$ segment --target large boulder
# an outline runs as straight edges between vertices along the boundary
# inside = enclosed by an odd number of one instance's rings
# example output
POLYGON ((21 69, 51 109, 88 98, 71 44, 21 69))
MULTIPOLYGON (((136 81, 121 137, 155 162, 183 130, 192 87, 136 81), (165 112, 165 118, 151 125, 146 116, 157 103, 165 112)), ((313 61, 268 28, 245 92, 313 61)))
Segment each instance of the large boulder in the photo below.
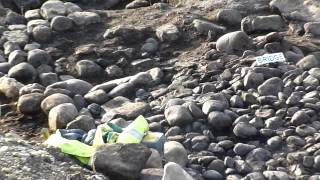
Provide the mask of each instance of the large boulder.
POLYGON ((5 76, 0 78, 0 93, 4 94, 7 98, 11 98, 16 99, 19 97, 19 91, 24 85, 13 78, 5 77, 5 76))
POLYGON ((217 50, 221 52, 225 52, 229 54, 240 54, 251 47, 251 41, 248 35, 245 33, 241 31, 237 31, 229 33, 228 33, 222 36, 217 40, 217 45, 216 43, 217 50))
POLYGON ((79 77, 86 78, 90 78, 95 77, 95 78, 102 73, 102 69, 99 65, 92 61, 88 60, 82 60, 78 62, 77 61, 75 68, 77 72, 79 77))
POLYGON ((181 143, 174 141, 169 141, 164 144, 164 157, 166 161, 170 162, 174 162, 178 164, 183 167, 185 167, 187 163, 188 159, 187 154, 187 152, 183 145, 181 143))
POLYGON ((165 115, 166 119, 168 122, 170 126, 184 126, 190 124, 193 120, 193 118, 190 112, 186 107, 179 105, 173 105, 175 106, 171 106, 165 110, 165 115))
POLYGON ((95 129, 96 127, 94 119, 90 116, 86 115, 81 115, 76 118, 76 119, 72 121, 67 124, 67 129, 81 129, 87 132, 91 130, 91 129, 95 129))
POLYGON ((264 75, 261 73, 257 73, 249 71, 246 75, 243 80, 244 87, 248 89, 252 88, 255 89, 261 84, 264 82, 264 75))
POLYGON ((40 13, 44 19, 51 20, 53 17, 58 16, 65 16, 67 13, 67 9, 64 3, 60 1, 56 0, 54 1, 47 1, 41 6, 40 13))
POLYGON ((233 130, 233 132, 237 137, 244 138, 248 138, 256 136, 256 135, 258 132, 258 130, 252 125, 248 123, 242 122, 241 122, 237 124, 236 125, 233 130))
POLYGON ((50 110, 58 105, 66 103, 73 103, 73 100, 68 96, 63 94, 57 93, 55 93, 45 98, 41 103, 41 109, 47 114, 48 114, 50 110))
POLYGON ((250 33, 259 32, 267 32, 280 31, 284 26, 285 25, 283 20, 282 20, 281 16, 277 15, 271 15, 267 16, 249 16, 244 18, 241 23, 241 27, 242 31, 243 31, 250 34, 250 33))
POLYGON ((221 23, 233 26, 239 26, 241 22, 242 18, 242 16, 238 10, 232 9, 220 9, 216 16, 216 20, 221 23))
POLYGON ((111 97, 126 96, 131 95, 129 94, 134 93, 131 91, 135 88, 133 84, 134 83, 127 82, 125 83, 120 84, 112 89, 107 95, 111 97))
POLYGON ((88 93, 84 96, 85 100, 90 103, 103 104, 107 102, 110 98, 104 90, 100 89, 93 91, 88 93))
POLYGON ((210 31, 215 35, 224 33, 226 29, 225 27, 217 25, 211 22, 198 19, 194 19, 192 23, 193 25, 199 33, 204 35, 208 35, 209 30, 210 31))
POLYGON ((281 93, 284 87, 284 85, 283 80, 277 77, 274 77, 267 80, 262 84, 258 87, 258 91, 260 95, 265 96, 270 95, 277 96, 280 91, 281 93))
POLYGON ((30 35, 33 31, 33 30, 36 26, 43 25, 49 27, 50 25, 48 21, 47 20, 39 19, 35 19, 33 20, 29 20, 27 24, 27 31, 30 35))
POLYGON ((92 163, 93 169, 106 175, 113 179, 124 179, 133 180, 138 177, 140 172, 143 168, 146 162, 151 154, 151 151, 146 147, 141 144, 105 144, 98 147, 95 153, 92 157, 91 161, 92 163))
POLYGON ((44 25, 40 25, 35 27, 34 26, 32 33, 32 35, 35 41, 43 43, 47 42, 51 39, 52 35, 52 29, 51 31, 50 27, 44 25))
POLYGON ((298 61, 296 65, 300 68, 304 70, 308 70, 312 68, 319 67, 320 67, 320 59, 319 59, 314 55, 310 54, 312 55, 309 55, 303 58, 299 61, 298 61))
POLYGON ((90 83, 80 79, 68 79, 70 80, 60 81, 62 82, 57 82, 48 86, 47 89, 65 89, 73 93, 73 94, 77 94, 84 95, 89 92, 89 90, 93 87, 90 83))
POLYGON ((24 114, 31 114, 36 113, 40 111, 41 111, 41 103, 44 98, 44 95, 41 93, 31 93, 29 94, 25 94, 23 95, 18 99, 17 106, 18 111, 24 114))
POLYGON ((114 117, 118 116, 123 117, 127 119, 133 119, 147 112, 150 108, 150 107, 147 103, 143 102, 132 102, 128 99, 124 97, 120 96, 119 96, 117 97, 116 97, 104 104, 102 106, 106 113, 103 117, 108 118, 104 120, 106 120, 109 118, 111 119, 114 117))
POLYGON ((28 54, 27 61, 32 65, 35 67, 37 67, 43 64, 50 64, 52 60, 52 58, 46 51, 39 49, 35 49, 28 52, 28 54))
POLYGON ((73 26, 73 22, 70 18, 63 16, 58 16, 54 17, 51 21, 51 24, 50 25, 53 30, 58 31, 65 31, 71 29, 73 26))
POLYGON ((230 128, 233 122, 232 118, 227 114, 223 112, 217 111, 213 111, 209 113, 208 118, 208 122, 211 127, 218 130, 221 129, 230 128))
POLYGON ((173 24, 166 24, 161 26, 156 29, 156 34, 160 41, 164 41, 171 42, 176 41, 179 37, 179 31, 177 27, 173 24))
POLYGON ((52 108, 49 113, 48 118, 48 125, 50 130, 62 129, 66 128, 67 124, 73 120, 78 114, 77 108, 72 104, 70 103, 63 103, 65 104, 60 104, 52 108))
POLYGON ((13 66, 26 61, 27 57, 27 53, 23 52, 25 51, 20 50, 16 50, 10 53, 8 58, 8 62, 13 66))
POLYGON ((0 73, 7 74, 11 67, 11 64, 7 62, 3 62, 1 63, 0 64, 0 73))
POLYGON ((9 77, 14 78, 20 82, 25 83, 32 83, 34 82, 37 75, 37 73, 34 67, 28 63, 23 62, 23 63, 18 64, 14 66, 9 70, 8 75, 9 77))

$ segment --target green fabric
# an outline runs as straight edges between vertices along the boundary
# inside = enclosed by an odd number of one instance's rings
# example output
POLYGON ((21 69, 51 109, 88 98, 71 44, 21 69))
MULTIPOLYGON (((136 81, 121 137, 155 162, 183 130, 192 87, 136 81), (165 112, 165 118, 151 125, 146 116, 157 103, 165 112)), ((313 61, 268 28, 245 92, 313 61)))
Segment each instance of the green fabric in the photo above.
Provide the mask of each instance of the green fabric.
POLYGON ((67 154, 72 155, 78 159, 78 160, 84 164, 88 164, 89 160, 90 157, 94 154, 95 150, 95 148, 93 147, 80 142, 81 141, 75 140, 69 140, 62 137, 59 130, 57 130, 55 134, 51 135, 44 143, 52 146, 57 147, 64 153, 67 154))
POLYGON ((115 132, 109 132, 107 135, 106 141, 108 144, 112 143, 116 143, 117 139, 118 139, 119 133, 115 132))
POLYGON ((112 128, 114 132, 121 133, 123 131, 121 127, 117 125, 110 122, 108 122, 107 125, 112 128))

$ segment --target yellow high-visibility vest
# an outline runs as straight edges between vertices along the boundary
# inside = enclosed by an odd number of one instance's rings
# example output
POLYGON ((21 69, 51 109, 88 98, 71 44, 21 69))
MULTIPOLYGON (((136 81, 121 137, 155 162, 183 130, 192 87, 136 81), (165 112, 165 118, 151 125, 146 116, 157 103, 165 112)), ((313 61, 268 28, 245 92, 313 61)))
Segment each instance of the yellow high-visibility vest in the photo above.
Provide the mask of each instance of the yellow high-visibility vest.
POLYGON ((146 132, 149 130, 149 126, 147 120, 141 115, 135 119, 128 127, 124 129, 122 133, 121 132, 117 140, 117 143, 129 144, 132 143, 140 143, 142 140, 144 136, 145 132, 146 132))

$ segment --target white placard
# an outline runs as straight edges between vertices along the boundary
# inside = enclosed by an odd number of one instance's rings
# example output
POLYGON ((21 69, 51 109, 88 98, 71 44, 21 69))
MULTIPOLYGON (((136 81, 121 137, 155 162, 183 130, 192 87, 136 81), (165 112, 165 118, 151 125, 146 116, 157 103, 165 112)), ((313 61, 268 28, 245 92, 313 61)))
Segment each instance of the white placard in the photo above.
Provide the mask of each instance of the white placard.
POLYGON ((256 57, 256 61, 258 65, 266 64, 276 62, 285 62, 286 60, 283 53, 281 51, 280 53, 264 54, 266 55, 256 57))

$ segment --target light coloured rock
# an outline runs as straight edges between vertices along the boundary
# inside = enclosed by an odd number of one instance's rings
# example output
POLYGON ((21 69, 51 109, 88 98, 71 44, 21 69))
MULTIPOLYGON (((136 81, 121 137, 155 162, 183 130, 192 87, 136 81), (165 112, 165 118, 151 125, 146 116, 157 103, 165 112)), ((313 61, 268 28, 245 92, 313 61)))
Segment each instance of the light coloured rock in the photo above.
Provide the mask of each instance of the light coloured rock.
POLYGON ((49 129, 55 131, 53 130, 60 129, 64 129, 68 123, 72 121, 78 114, 78 112, 76 108, 73 104, 69 103, 64 103, 56 106, 51 109, 48 116, 48 123, 49 129))
POLYGON ((302 68, 304 70, 308 70, 312 68, 319 67, 320 67, 320 60, 314 55, 309 55, 303 58, 299 61, 298 62, 296 65, 300 68, 302 68))
POLYGON ((149 6, 150 4, 148 1, 144 0, 135 0, 130 3, 126 5, 126 9, 134 9, 136 8, 149 6))
POLYGON ((133 119, 149 111, 150 107, 147 103, 141 102, 130 102, 130 100, 124 97, 120 96, 119 96, 115 98, 114 98, 103 105, 102 104, 102 108, 106 111, 106 113, 104 117, 108 118, 109 117, 114 117, 116 116, 125 117, 128 119, 133 119))
POLYGON ((56 88, 65 89, 73 93, 73 94, 77 94, 84 95, 89 92, 89 90, 93 87, 89 82, 79 79, 70 79, 68 80, 67 80, 55 83, 48 86, 47 89, 54 89, 56 88))
POLYGON ((285 25, 283 20, 282 20, 281 16, 277 15, 269 15, 267 16, 248 16, 243 19, 241 23, 241 27, 242 31, 243 31, 250 34, 256 32, 267 32, 280 31, 284 26, 285 25))
POLYGON ((8 58, 8 62, 12 65, 13 65, 13 66, 26 61, 27 55, 24 51, 20 50, 16 50, 12 52, 11 52, 8 58))
POLYGON ((164 174, 162 180, 194 180, 179 164, 172 162, 168 162, 164 167, 164 174))
POLYGON ((37 19, 41 19, 40 10, 41 9, 32 9, 34 10, 30 10, 26 11, 24 16, 28 21, 37 19))
POLYGON ((288 180, 290 179, 288 174, 286 172, 278 171, 264 171, 263 174, 267 179, 273 179, 284 180, 288 180))
POLYGON ((48 114, 50 110, 58 105, 66 103, 73 103, 73 100, 69 97, 66 95, 58 93, 54 94, 53 94, 45 98, 41 103, 41 109, 47 114, 48 114))
POLYGON ((85 100, 91 103, 103 104, 107 102, 110 98, 105 91, 104 91, 100 89, 99 89, 95 91, 93 91, 88 93, 84 96, 85 100))
POLYGON ((198 19, 194 19, 192 23, 193 25, 199 33, 204 35, 208 35, 208 33, 210 30, 212 34, 213 32, 213 35, 223 34, 226 30, 226 28, 222 26, 217 25, 211 22, 198 19))
POLYGON ((186 150, 181 143, 174 141, 169 141, 164 144, 164 157, 167 162, 173 162, 178 164, 183 167, 185 167, 187 163, 188 159, 187 156, 187 152, 186 150))
POLYGON ((42 5, 40 11, 41 16, 45 19, 50 20, 54 17, 59 15, 64 16, 67 14, 67 9, 64 3, 58 0, 53 0, 55 1, 47 1, 43 4, 42 5))
POLYGON ((161 26, 156 29, 156 33, 157 37, 161 40, 159 41, 166 41, 171 42, 176 41, 179 37, 179 31, 177 27, 173 24, 166 24, 161 26))
POLYGON ((48 21, 46 20, 40 19, 36 19, 34 20, 30 20, 27 24, 27 30, 28 34, 31 34, 33 32, 33 28, 37 27, 35 26, 43 25, 49 27, 50 25, 48 21))
POLYGON ((0 92, 6 96, 7 98, 11 98, 16 99, 19 97, 19 91, 24 85, 13 78, 5 77, 5 76, 0 78, 0 92))
POLYGON ((228 33, 220 37, 217 41, 217 42, 216 46, 218 51, 234 54, 236 54, 241 53, 251 47, 251 41, 248 35, 245 33, 241 31, 236 31, 234 32, 228 33))

